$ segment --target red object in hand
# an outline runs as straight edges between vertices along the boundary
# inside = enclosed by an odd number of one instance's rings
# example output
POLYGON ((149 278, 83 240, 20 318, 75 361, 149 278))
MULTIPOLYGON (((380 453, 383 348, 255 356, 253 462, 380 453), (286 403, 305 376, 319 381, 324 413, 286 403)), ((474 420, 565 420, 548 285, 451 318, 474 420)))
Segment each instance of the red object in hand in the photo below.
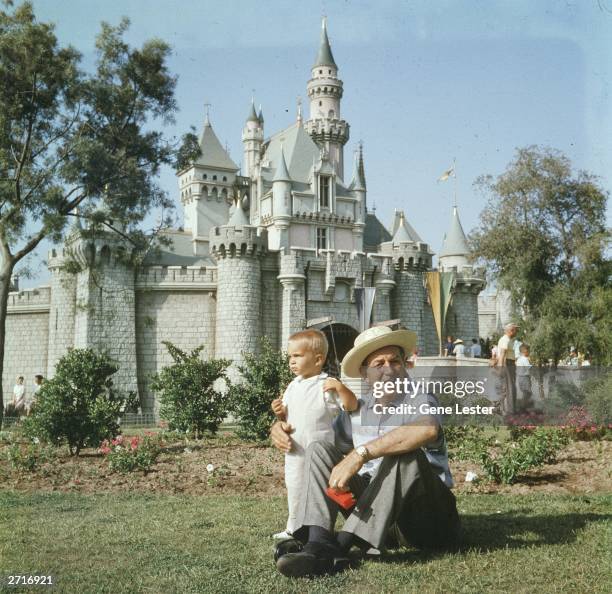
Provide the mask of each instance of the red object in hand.
POLYGON ((341 492, 334 489, 330 487, 328 487, 325 492, 328 497, 334 501, 341 507, 346 510, 352 509, 355 505, 356 501, 353 495, 350 491, 345 492, 341 492))

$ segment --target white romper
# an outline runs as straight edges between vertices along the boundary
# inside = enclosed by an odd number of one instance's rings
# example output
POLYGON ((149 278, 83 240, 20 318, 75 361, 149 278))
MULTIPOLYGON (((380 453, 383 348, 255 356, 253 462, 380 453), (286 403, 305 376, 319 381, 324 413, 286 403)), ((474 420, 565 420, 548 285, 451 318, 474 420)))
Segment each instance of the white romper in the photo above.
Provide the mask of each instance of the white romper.
POLYGON ((305 450, 311 442, 323 440, 334 444, 334 434, 332 422, 339 411, 339 407, 336 400, 327 403, 324 394, 323 385, 328 376, 325 372, 305 379, 298 375, 289 385, 282 398, 283 405, 287 407, 287 422, 293 427, 294 431, 291 435, 293 445, 290 453, 285 454, 285 483, 287 488, 289 513, 287 525, 287 532, 292 533, 297 527, 295 523, 298 504, 300 497, 304 495, 302 484, 304 468, 305 450))

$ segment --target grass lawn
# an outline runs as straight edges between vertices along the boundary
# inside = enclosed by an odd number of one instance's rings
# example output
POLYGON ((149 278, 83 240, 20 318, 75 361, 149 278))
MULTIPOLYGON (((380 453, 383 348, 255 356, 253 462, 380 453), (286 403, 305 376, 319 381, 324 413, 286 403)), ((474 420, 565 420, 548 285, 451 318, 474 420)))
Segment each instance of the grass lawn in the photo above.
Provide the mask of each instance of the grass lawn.
MULTIPOLYGON (((33 493, 0 492, 0 578, 9 573, 54 574, 56 582, 55 592, 86 593, 162 592, 166 593, 215 592, 420 592, 608 592, 612 578, 611 560, 612 540, 612 496, 598 495, 580 496, 537 494, 527 496, 460 494, 458 501, 466 532, 464 549, 454 554, 436 554, 405 550, 393 553, 383 562, 367 561, 340 575, 309 580, 289 580, 276 573, 272 560, 270 534, 282 528, 285 514, 285 499, 221 495, 193 496, 181 495, 33 493)), ((5 591, 28 591, 22 588, 5 591)), ((29 591, 46 591, 41 587, 29 591)))

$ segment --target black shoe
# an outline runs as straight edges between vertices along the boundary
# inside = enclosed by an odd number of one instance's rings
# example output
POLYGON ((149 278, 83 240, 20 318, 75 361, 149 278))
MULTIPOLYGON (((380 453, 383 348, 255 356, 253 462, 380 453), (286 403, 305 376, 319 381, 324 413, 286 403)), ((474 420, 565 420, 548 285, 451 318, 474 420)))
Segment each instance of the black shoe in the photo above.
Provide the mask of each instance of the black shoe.
POLYGON ((279 572, 286 577, 300 577, 313 576, 333 573, 344 570, 348 567, 349 561, 336 547, 317 543, 307 543, 301 552, 293 553, 287 553, 279 558, 276 565, 279 572))
POLYGON ((275 563, 281 557, 287 554, 292 553, 297 553, 303 550, 303 544, 299 541, 293 538, 289 538, 281 541, 275 544, 273 548, 275 563))

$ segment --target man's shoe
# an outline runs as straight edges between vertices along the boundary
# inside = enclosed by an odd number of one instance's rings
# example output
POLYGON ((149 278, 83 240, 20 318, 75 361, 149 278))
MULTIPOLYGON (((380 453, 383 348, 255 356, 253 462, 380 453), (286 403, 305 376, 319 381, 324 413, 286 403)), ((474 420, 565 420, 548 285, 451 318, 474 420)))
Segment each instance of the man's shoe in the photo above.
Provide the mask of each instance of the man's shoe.
POLYGON ((274 560, 276 563, 281 556, 291 553, 297 553, 303 550, 303 544, 299 541, 293 538, 289 538, 275 544, 273 548, 274 560))
POLYGON ((307 543, 301 552, 293 553, 288 553, 280 557, 276 564, 278 571, 283 575, 287 577, 302 577, 322 575, 344 570, 348 567, 349 561, 337 548, 331 546, 318 543, 307 543))

